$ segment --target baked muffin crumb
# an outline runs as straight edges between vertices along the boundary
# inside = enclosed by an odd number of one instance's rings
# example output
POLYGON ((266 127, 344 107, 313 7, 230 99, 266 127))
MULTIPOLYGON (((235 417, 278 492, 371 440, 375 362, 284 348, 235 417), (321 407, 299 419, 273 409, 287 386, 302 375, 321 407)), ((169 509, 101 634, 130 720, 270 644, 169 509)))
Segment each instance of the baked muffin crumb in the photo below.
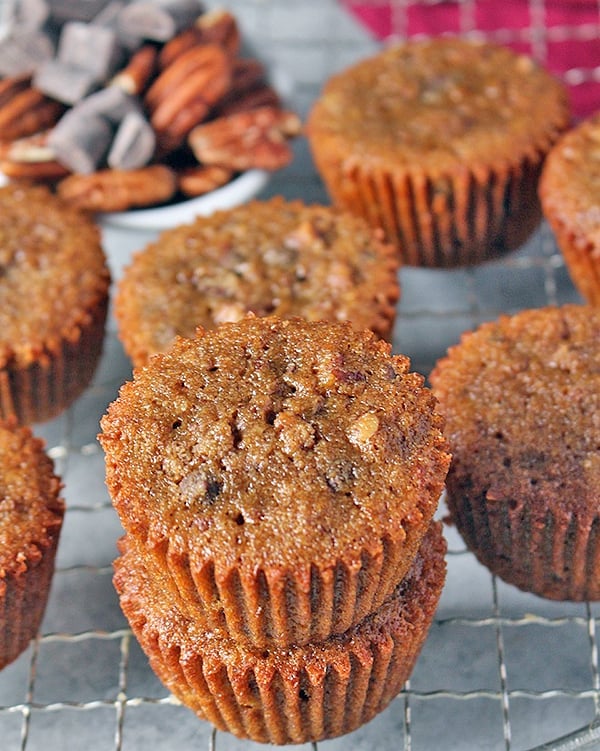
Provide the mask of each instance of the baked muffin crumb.
POLYGON ((119 325, 119 335, 135 365, 144 365, 151 354, 168 350, 176 335, 192 337, 197 326, 213 328, 221 323, 236 321, 251 313, 260 316, 274 315, 281 318, 300 316, 308 320, 351 321, 359 330, 367 327, 383 338, 391 338, 399 292, 398 275, 399 264, 394 250, 361 219, 325 206, 311 205, 276 197, 197 218, 195 222, 165 232, 135 256, 119 283, 115 301, 115 312, 119 325))
POLYGON ((212 628, 227 628, 238 640, 256 643, 302 643, 346 630, 383 601, 406 573, 436 510, 449 460, 435 403, 420 374, 409 372, 409 359, 390 353, 390 346, 370 332, 358 332, 348 324, 250 317, 176 342, 168 353, 155 355, 122 390, 102 421, 101 442, 105 451, 108 489, 126 530, 135 539, 149 569, 170 574, 164 584, 186 594, 189 607, 212 628))
POLYGON ((453 458, 447 480, 447 502, 452 516, 470 549, 496 574, 520 588, 552 599, 577 600, 600 599, 598 538, 600 483, 600 310, 589 306, 566 305, 525 311, 481 325, 475 332, 469 333, 435 367, 430 378, 446 419, 446 432, 453 458))
POLYGON ((37 633, 45 610, 54 571, 54 562, 64 515, 64 502, 60 496, 61 482, 55 473, 52 460, 46 455, 43 442, 32 434, 29 428, 17 426, 14 420, 0 421, 0 669, 19 657, 37 633))
POLYGON ((445 267, 478 263, 520 246, 535 229, 541 217, 536 185, 544 156, 571 121, 565 87, 528 58, 491 43, 456 37, 436 37, 423 40, 409 40, 385 49, 331 77, 309 113, 306 128, 314 160, 334 203, 366 218, 375 227, 382 227, 388 240, 396 245, 403 263, 416 266, 445 267))
POLYGON ((10 185, 0 188, 0 290, 2 301, 0 308, 0 417, 16 416, 23 423, 43 421, 55 416, 68 406, 89 384, 101 353, 107 312, 110 277, 98 230, 91 219, 64 204, 44 187, 10 185))

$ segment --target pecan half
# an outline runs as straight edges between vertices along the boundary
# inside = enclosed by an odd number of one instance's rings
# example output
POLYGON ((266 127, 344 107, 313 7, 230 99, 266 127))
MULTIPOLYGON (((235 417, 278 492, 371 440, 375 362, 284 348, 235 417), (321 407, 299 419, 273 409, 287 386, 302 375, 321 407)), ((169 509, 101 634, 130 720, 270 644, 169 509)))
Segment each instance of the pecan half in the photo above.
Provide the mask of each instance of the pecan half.
POLYGON ((205 119, 211 109, 200 96, 188 103, 181 111, 175 113, 173 118, 163 130, 156 130, 157 144, 157 158, 160 158, 174 151, 184 144, 187 136, 191 130, 205 119))
POLYGON ((4 107, 15 95, 29 88, 30 88, 31 79, 31 75, 22 75, 24 76, 7 77, 0 80, 0 107, 4 107))
POLYGON ((119 87, 127 93, 131 95, 142 95, 155 72, 158 53, 157 48, 151 44, 145 44, 136 51, 129 60, 128 64, 113 77, 110 83, 119 87))
POLYGON ((242 111, 266 107, 278 108, 282 105, 278 94, 269 84, 264 84, 245 92, 234 98, 227 97, 216 107, 215 116, 219 117, 228 116, 242 111))
POLYGON ((236 95, 251 89, 264 82, 266 73, 263 64, 257 60, 252 58, 241 58, 234 61, 232 68, 232 75, 231 94, 236 95))
POLYGON ((195 25, 200 30, 203 43, 211 43, 218 44, 223 47, 228 54, 232 57, 236 56, 239 52, 241 40, 240 30, 235 17, 228 11, 222 8, 216 8, 201 15, 197 20, 195 25))
POLYGON ((154 112, 163 101, 168 100, 189 77, 199 71, 203 71, 208 77, 224 70, 230 70, 231 66, 229 59, 221 47, 212 44, 194 47, 176 58, 174 62, 157 77, 149 88, 144 98, 144 102, 150 112, 154 112))
POLYGON ((213 116, 218 117, 247 109, 251 109, 263 106, 281 107, 280 98, 272 86, 266 82, 264 66, 258 61, 250 58, 243 58, 234 61, 232 69, 232 78, 230 88, 222 98, 215 106, 213 116))
POLYGON ((177 183, 174 171, 165 165, 155 165, 135 170, 103 170, 87 175, 71 175, 60 182, 57 187, 58 194, 66 201, 83 210, 94 212, 124 211, 136 207, 149 206, 170 200, 176 192, 177 183))
POLYGON ((224 185, 231 180, 233 173, 231 169, 218 166, 199 166, 182 169, 178 174, 178 182, 179 190, 185 195, 191 197, 203 195, 224 185))
POLYGON ((179 57, 184 53, 201 44, 202 35, 200 31, 195 25, 184 30, 165 43, 160 52, 158 58, 158 67, 160 71, 164 71, 179 57))
POLYGON ((256 168, 275 170, 287 165, 291 160, 293 155, 286 139, 300 132, 301 124, 298 116, 291 112, 272 107, 263 107, 216 119, 195 127, 188 136, 188 143, 197 160, 204 164, 216 164, 240 171, 256 168))
POLYGON ((151 115, 151 124, 158 133, 168 130, 173 121, 193 102, 200 100, 206 104, 206 114, 212 105, 223 96, 230 83, 230 71, 223 56, 223 65, 208 65, 195 70, 184 80, 179 83, 159 104, 151 115))
POLYGON ((29 110, 44 101, 45 97, 41 92, 35 89, 30 87, 18 92, 7 101, 0 109, 0 130, 11 125, 29 110))
POLYGON ((12 141, 46 129, 54 125, 64 111, 64 106, 58 102, 50 99, 36 89, 27 88, 19 92, 0 108, 0 139, 12 141))
POLYGON ((239 51, 241 39, 239 28, 235 17, 229 12, 223 9, 214 9, 203 14, 196 20, 195 24, 179 33, 164 45, 160 52, 159 59, 159 69, 164 70, 182 54, 195 46, 205 44, 219 44, 231 58, 235 57, 239 51))
POLYGON ((54 159, 48 160, 48 159, 37 161, 21 161, 5 159, 0 161, 0 169, 5 176, 13 181, 52 182, 62 179, 69 174, 69 170, 63 165, 54 159))

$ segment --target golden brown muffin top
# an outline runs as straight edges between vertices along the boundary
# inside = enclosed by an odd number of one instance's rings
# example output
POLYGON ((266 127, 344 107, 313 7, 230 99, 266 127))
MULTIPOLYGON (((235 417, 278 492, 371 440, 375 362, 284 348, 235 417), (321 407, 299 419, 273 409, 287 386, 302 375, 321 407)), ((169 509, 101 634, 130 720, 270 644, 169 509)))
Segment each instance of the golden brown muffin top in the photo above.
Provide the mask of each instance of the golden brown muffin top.
POLYGON ((44 187, 25 187, 10 185, 0 189, 0 368, 10 362, 20 367, 25 367, 48 351, 55 351, 62 338, 72 339, 78 336, 79 326, 87 320, 88 312, 108 292, 109 274, 101 246, 99 232, 91 219, 68 207, 44 187))
POLYGON ((308 206, 299 201, 287 202, 278 197, 264 202, 257 201, 198 219, 192 224, 167 231, 135 257, 120 281, 115 306, 121 338, 135 365, 145 364, 150 354, 167 350, 177 335, 192 337, 198 324, 209 329, 223 322, 241 320, 249 311, 258 316, 273 315, 283 318, 298 316, 311 320, 351 320, 358 329, 369 328, 382 337, 389 336, 398 296, 398 261, 394 250, 382 242, 363 220, 324 206, 308 206))
POLYGON ((424 166, 430 175, 461 163, 489 165, 490 159, 511 163, 530 153, 538 160, 537 149, 546 149, 569 123, 568 101, 564 87, 531 59, 487 42, 448 37, 406 42, 389 48, 333 76, 326 84, 309 117, 307 125, 309 137, 319 139, 321 152, 330 141, 332 153, 348 152, 348 170, 354 161, 368 159, 385 165, 424 166))
POLYGON ((311 561, 326 568, 340 560, 360 563, 361 552, 382 553, 382 539, 402 540, 411 524, 422 525, 435 511, 449 462, 433 397, 418 374, 409 372, 408 358, 390 355, 390 346, 368 332, 357 332, 348 324, 252 317, 202 333, 193 339, 179 339, 169 353, 155 355, 144 368, 135 371, 133 381, 124 385, 102 422, 101 443, 105 451, 109 492, 126 529, 156 544, 167 539, 174 550, 189 552, 193 560, 214 561, 216 574, 236 568, 253 577, 262 566, 292 570, 311 561))
POLYGON ((561 137, 547 156, 540 183, 540 194, 544 211, 549 213, 549 219, 563 223, 581 237, 582 248, 590 242, 596 247, 600 246, 600 112, 584 121, 561 137))
POLYGON ((438 362, 431 375, 431 381, 446 419, 446 433, 453 456, 452 471, 471 478, 474 488, 484 489, 488 501, 528 498, 551 502, 556 510, 591 507, 597 515, 600 493, 600 309, 585 306, 567 305, 525 311, 484 324, 476 331, 465 334, 459 344, 450 349, 447 357, 438 362))
MULTIPOLYGON (((7 576, 21 573, 37 563, 41 556, 41 549, 48 546, 59 533, 64 511, 63 501, 59 498, 60 482, 54 473, 52 460, 45 454, 43 442, 33 436, 29 428, 0 421, 0 582, 7 576)), ((0 583, 0 592, 4 589, 0 583)))

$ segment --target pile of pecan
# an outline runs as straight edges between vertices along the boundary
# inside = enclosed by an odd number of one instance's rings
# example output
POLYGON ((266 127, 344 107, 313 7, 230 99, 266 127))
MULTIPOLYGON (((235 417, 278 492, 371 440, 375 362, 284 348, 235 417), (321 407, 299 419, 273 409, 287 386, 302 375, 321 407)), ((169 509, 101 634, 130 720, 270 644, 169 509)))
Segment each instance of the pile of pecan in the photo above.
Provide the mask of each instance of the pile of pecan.
POLYGON ((20 72, 0 78, 0 169, 10 181, 44 182, 55 186, 57 192, 74 205, 91 212, 123 211, 136 207, 146 207, 207 193, 225 184, 240 173, 253 168, 275 171, 287 165, 293 158, 289 140, 300 133, 301 123, 297 115, 284 107, 258 59, 241 54, 241 34, 235 17, 225 9, 203 12, 167 40, 142 39, 108 80, 75 102, 48 93, 60 76, 51 70, 47 75, 48 88, 44 90, 45 77, 39 72, 20 72))

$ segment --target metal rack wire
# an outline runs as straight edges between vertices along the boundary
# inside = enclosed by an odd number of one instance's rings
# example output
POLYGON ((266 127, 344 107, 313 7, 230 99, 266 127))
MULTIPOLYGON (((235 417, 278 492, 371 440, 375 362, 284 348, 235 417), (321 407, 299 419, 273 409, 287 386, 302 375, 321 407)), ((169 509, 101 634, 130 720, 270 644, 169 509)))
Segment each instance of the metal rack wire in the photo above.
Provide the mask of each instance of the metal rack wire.
MULTIPOLYGON (((110 321, 104 356, 93 385, 67 413, 35 431, 45 439, 63 480, 67 509, 52 592, 40 636, 17 661, 0 673, 0 748, 4 751, 52 751, 66 748, 93 751, 174 751, 248 751, 261 747, 215 732, 172 698, 155 678, 121 614, 111 580, 116 539, 122 534, 103 484, 103 458, 95 437, 101 415, 131 371, 110 321)), ((598 651, 600 604, 553 603, 519 592, 490 575, 465 548, 453 527, 446 528, 449 545, 447 583, 431 632, 409 683, 384 713, 349 737, 317 744, 320 751, 347 749, 426 751, 433 749, 523 751, 536 748, 540 751, 600 748, 600 669, 598 651)), ((579 300, 548 228, 544 225, 523 249, 482 267, 449 271, 403 269, 394 348, 410 356, 415 369, 427 374, 438 357, 466 330, 503 312, 579 300)), ((228 3, 259 54, 285 69, 296 82, 293 104, 303 114, 327 77, 336 69, 370 52, 378 44, 332 0, 308 0, 298 5, 280 0, 240 0, 228 3)), ((527 43, 541 60, 547 63, 548 42, 572 39, 597 41, 600 64, 600 3, 595 3, 596 21, 547 27, 548 2, 529 0, 530 25, 512 31, 504 25, 484 32, 503 42, 527 43)), ((391 8, 391 34, 419 33, 418 19, 410 11, 456 6, 458 31, 476 32, 479 4, 472 0, 455 3, 372 2, 362 4, 391 8)), ((295 164, 276 176, 263 195, 281 194, 313 201, 328 200, 302 141, 298 141, 295 164)), ((134 246, 147 240, 105 230, 105 241, 116 269, 134 246)), ((600 81, 600 66, 571 66, 559 72, 574 89, 600 81)))
MULTIPOLYGON (((153 739, 152 748, 212 749, 259 748, 216 733, 180 706, 154 679, 121 615, 112 588, 110 563, 120 530, 102 485, 101 452, 94 438, 99 417, 129 374, 129 366, 111 329, 102 367, 93 387, 68 413, 41 430, 64 481, 68 508, 53 592, 41 635, 24 656, 0 675, 0 729, 3 749, 25 751, 58 747, 68 738, 71 748, 127 750, 141 748, 148 733, 153 739), (188 740, 175 740, 167 714, 178 712, 178 729, 188 740), (99 552, 89 537, 96 531, 102 538, 99 552), (102 716, 100 732, 94 715, 102 716)), ((588 737, 599 744, 600 730, 594 722, 600 703, 600 675, 597 637, 600 608, 589 605, 547 603, 535 597, 517 592, 486 572, 465 549, 454 530, 449 528, 448 582, 430 637, 409 683, 385 713, 349 738, 317 744, 322 751, 340 748, 423 749, 438 748, 445 737, 444 748, 524 750, 545 743, 589 723, 588 737), (545 662, 551 653, 557 673, 549 676, 545 662), (560 716, 548 717, 545 705, 560 706, 560 716), (462 723, 469 723, 471 736, 466 734, 462 723)), ((540 287, 534 294, 552 304, 577 299, 548 230, 544 226, 525 249, 486 268, 444 272, 403 269, 404 295, 399 307, 396 346, 411 355, 416 368, 426 372, 449 339, 446 327, 460 328, 496 316, 500 309, 483 304, 488 276, 535 277, 540 287), (437 297, 436 309, 421 306, 424 285, 433 294, 431 272, 446 298, 437 297), (444 329, 429 351, 415 345, 427 330, 444 329), (459 290, 460 305, 446 305, 448 296, 459 290)), ((596 748, 579 744, 541 746, 545 748, 596 748)))

